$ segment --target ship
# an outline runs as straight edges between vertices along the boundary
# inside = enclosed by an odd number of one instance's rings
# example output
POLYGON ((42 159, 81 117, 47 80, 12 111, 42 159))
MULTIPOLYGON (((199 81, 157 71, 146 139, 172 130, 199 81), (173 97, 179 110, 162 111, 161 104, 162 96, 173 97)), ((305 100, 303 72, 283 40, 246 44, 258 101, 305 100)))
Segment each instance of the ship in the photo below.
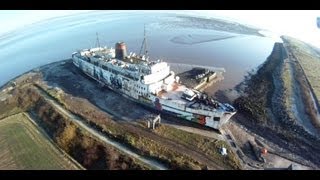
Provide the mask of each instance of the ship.
POLYGON ((127 54, 127 45, 123 42, 117 42, 114 48, 101 47, 97 35, 97 47, 88 49, 78 50, 72 54, 72 61, 75 66, 88 76, 95 80, 100 84, 129 99, 153 110, 161 114, 177 117, 179 119, 193 122, 218 130, 236 113, 236 109, 231 105, 227 103, 222 103, 197 90, 189 88, 180 82, 180 78, 174 72, 170 70, 170 65, 166 62, 162 60, 149 60, 148 52, 146 49, 146 36, 144 35, 143 43, 139 54, 131 53, 127 54), (141 52, 144 46, 144 50, 141 54, 141 52))

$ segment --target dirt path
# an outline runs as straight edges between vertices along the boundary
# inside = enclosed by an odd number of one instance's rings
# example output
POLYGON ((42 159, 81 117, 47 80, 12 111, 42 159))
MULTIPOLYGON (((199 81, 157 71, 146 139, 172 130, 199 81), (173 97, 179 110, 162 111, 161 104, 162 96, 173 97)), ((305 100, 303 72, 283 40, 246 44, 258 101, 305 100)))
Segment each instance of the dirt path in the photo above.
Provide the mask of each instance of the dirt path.
POLYGON ((262 169, 260 165, 248 158, 243 152, 241 148, 243 145, 240 140, 239 142, 239 136, 243 138, 245 136, 246 140, 249 140, 246 138, 251 138, 247 136, 243 133, 239 134, 234 134, 229 128, 233 125, 230 122, 227 126, 221 129, 221 134, 222 132, 225 141, 229 144, 231 148, 230 150, 237 154, 240 160, 241 166, 242 164, 243 169, 248 170, 253 170, 262 169), (235 135, 238 137, 236 139, 234 136, 235 135))
MULTIPOLYGON (((317 165, 296 154, 291 152, 287 149, 280 146, 275 142, 273 142, 278 140, 274 139, 271 141, 262 136, 257 134, 246 127, 243 126, 238 123, 239 122, 231 121, 228 127, 230 132, 232 133, 235 140, 243 150, 245 144, 248 140, 255 141, 254 139, 256 139, 263 143, 268 150, 268 154, 272 154, 270 158, 268 157, 269 155, 266 157, 268 163, 264 164, 258 164, 258 161, 254 160, 254 157, 248 156, 248 154, 245 155, 249 158, 247 159, 247 164, 255 164, 255 168, 260 167, 264 169, 277 168, 286 168, 282 166, 276 166, 282 164, 278 162, 284 161, 289 162, 292 164, 298 165, 302 169, 317 169, 317 165)), ((239 116, 237 117, 239 118, 243 118, 245 117, 239 116)), ((289 146, 289 143, 286 144, 289 146)), ((284 163, 287 164, 289 163, 284 163)))

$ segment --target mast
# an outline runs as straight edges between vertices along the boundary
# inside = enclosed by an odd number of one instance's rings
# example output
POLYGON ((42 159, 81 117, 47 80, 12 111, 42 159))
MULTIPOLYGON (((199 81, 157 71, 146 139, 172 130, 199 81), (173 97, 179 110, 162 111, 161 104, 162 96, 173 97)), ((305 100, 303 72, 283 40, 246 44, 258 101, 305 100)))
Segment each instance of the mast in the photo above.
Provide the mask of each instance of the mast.
POLYGON ((144 51, 146 58, 148 55, 147 44, 146 31, 145 24, 144 27, 144 51))
POLYGON ((98 38, 98 33, 96 31, 96 47, 101 47, 100 45, 99 36, 98 38))
POLYGON ((140 51, 139 54, 142 55, 142 49, 144 49, 143 56, 144 54, 147 58, 148 54, 147 45, 146 33, 146 29, 144 24, 144 37, 141 48, 140 47, 140 51))

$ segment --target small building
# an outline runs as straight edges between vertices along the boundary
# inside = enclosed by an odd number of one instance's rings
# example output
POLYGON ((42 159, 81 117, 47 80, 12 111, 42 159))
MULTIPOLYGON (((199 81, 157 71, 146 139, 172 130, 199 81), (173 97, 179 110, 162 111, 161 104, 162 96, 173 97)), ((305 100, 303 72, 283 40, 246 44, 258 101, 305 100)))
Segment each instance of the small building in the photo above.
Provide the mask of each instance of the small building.
POLYGON ((147 127, 153 129, 155 129, 157 121, 159 125, 161 123, 161 119, 160 114, 155 117, 149 118, 147 120, 147 127))
POLYGON ((222 146, 220 153, 222 154, 220 155, 226 156, 227 154, 227 149, 223 147, 222 146))

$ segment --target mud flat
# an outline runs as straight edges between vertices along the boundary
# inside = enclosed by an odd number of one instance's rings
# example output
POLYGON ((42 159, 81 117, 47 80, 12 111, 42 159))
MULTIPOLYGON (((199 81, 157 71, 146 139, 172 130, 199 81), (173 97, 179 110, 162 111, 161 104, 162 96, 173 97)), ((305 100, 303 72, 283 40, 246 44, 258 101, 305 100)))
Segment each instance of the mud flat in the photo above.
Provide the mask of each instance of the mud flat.
POLYGON ((187 35, 183 35, 177 36, 171 39, 170 41, 174 43, 182 44, 186 44, 190 45, 207 42, 222 40, 235 37, 234 35, 220 34, 222 35, 211 35, 193 34, 189 34, 187 35))
POLYGON ((253 35, 260 36, 264 36, 263 34, 259 33, 259 29, 254 28, 250 27, 234 22, 213 18, 203 18, 187 16, 186 16, 181 15, 176 17, 180 19, 173 24, 177 27, 186 27, 184 28, 192 27, 196 27, 206 29, 213 29, 219 31, 224 31, 232 33, 243 34, 253 35))

